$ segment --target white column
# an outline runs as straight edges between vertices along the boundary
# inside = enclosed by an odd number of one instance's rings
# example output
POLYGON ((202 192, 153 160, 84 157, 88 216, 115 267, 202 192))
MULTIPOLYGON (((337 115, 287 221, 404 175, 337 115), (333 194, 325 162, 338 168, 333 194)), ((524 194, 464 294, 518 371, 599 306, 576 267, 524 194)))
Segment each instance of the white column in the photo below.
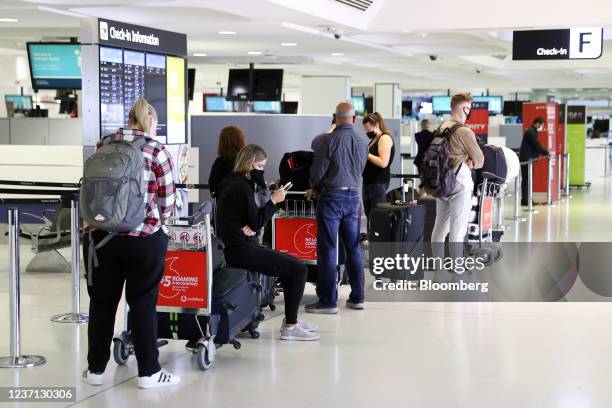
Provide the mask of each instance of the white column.
POLYGON ((351 84, 350 77, 342 76, 302 76, 301 103, 299 107, 300 114, 317 115, 332 115, 338 103, 349 101, 351 100, 351 84))
POLYGON ((401 119, 402 93, 399 84, 391 83, 383 83, 379 84, 375 84, 374 101, 374 110, 380 113, 385 118, 401 119))

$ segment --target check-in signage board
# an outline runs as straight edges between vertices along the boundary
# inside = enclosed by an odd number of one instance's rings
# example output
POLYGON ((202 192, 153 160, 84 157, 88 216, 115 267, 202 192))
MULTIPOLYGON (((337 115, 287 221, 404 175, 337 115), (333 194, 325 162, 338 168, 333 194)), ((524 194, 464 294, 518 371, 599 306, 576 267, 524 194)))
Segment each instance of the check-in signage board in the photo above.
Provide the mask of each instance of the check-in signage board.
POLYGON ((603 52, 603 28, 586 27, 582 28, 547 30, 513 31, 513 60, 563 60, 586 59, 596 59, 600 58, 603 52))

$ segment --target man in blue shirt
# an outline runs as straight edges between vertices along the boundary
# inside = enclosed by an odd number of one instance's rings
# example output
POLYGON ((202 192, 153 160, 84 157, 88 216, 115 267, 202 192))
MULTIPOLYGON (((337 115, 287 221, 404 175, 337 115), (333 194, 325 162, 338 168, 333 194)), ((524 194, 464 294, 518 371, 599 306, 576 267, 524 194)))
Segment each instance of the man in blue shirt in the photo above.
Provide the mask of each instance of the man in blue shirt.
POLYGON ((310 178, 312 189, 307 192, 308 199, 318 196, 317 209, 317 266, 318 276, 317 289, 318 301, 305 307, 308 313, 329 314, 337 314, 337 304, 336 267, 338 256, 338 235, 340 235, 346 251, 346 268, 351 288, 351 293, 345 305, 349 308, 359 310, 364 309, 364 275, 362 254, 359 242, 360 216, 360 194, 359 189, 362 184, 362 174, 366 164, 368 155, 367 142, 355 132, 354 127, 356 116, 355 111, 350 103, 342 103, 337 106, 335 116, 336 128, 316 145, 315 156, 310 178))

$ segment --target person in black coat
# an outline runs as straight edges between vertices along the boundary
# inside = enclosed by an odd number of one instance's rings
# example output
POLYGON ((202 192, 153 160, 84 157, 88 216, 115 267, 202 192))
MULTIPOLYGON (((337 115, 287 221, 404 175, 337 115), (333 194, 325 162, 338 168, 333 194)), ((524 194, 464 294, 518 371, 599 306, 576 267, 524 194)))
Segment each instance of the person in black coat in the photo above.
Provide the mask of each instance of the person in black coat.
POLYGON ((421 131, 415 134, 415 140, 417 144, 418 148, 418 152, 414 160, 414 165, 419 169, 422 163, 425 153, 430 146, 432 142, 435 134, 428 129, 430 124, 429 120, 425 119, 421 123, 421 131))
POLYGON ((265 151, 257 145, 246 145, 238 154, 233 172, 221 184, 221 195, 218 200, 217 217, 217 234, 225 245, 224 255, 228 265, 239 268, 254 271, 264 275, 277 277, 283 286, 285 301, 285 318, 281 327, 281 340, 316 341, 320 336, 314 332, 319 328, 298 319, 298 312, 306 283, 307 269, 303 262, 292 256, 261 246, 258 237, 260 231, 271 219, 278 209, 277 204, 285 200, 286 191, 282 188, 274 191, 268 201, 260 207, 255 200, 255 188, 257 180, 263 179, 263 172, 267 159, 265 151))
MULTIPOLYGON (((536 117, 532 124, 524 133, 520 149, 519 157, 521 162, 536 158, 541 155, 548 156, 549 152, 543 147, 538 139, 538 133, 544 130, 545 120, 541 117, 536 117)), ((523 206, 528 206, 528 166, 525 165, 521 167, 522 184, 521 182, 522 192, 522 197, 521 202, 523 206)))
POLYGON ((227 126, 222 129, 219 135, 218 150, 218 156, 212 166, 208 182, 212 196, 218 198, 220 195, 218 190, 224 178, 228 176, 233 170, 237 154, 245 146, 245 136, 242 130, 235 126, 227 126))

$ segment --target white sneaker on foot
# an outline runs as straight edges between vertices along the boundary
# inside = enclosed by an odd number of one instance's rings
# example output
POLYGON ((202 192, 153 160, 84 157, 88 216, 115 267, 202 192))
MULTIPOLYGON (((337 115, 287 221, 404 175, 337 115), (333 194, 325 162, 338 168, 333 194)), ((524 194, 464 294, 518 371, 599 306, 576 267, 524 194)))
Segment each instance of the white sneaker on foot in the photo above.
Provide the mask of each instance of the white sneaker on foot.
MULTIPOLYGON (((319 330, 319 326, 312 324, 310 324, 302 320, 298 320, 298 321, 297 325, 301 327, 302 327, 302 329, 308 332, 314 332, 319 330)), ((282 323, 280 330, 281 332, 286 325, 286 321, 284 317, 282 323)))
POLYGON ((316 333, 307 331, 301 326, 297 324, 290 328, 284 325, 281 329, 281 340, 302 341, 312 341, 320 339, 320 335, 316 333))
POLYGON ((99 386, 103 385, 103 373, 98 374, 90 372, 88 367, 83 373, 82 377, 84 381, 93 386, 99 386))
POLYGON ((172 374, 163 369, 158 372, 150 376, 138 377, 138 387, 145 389, 161 387, 173 385, 180 383, 180 378, 178 375, 172 374))

